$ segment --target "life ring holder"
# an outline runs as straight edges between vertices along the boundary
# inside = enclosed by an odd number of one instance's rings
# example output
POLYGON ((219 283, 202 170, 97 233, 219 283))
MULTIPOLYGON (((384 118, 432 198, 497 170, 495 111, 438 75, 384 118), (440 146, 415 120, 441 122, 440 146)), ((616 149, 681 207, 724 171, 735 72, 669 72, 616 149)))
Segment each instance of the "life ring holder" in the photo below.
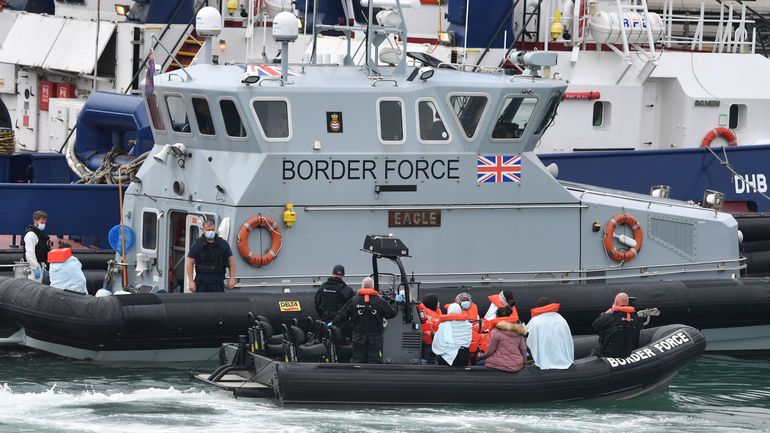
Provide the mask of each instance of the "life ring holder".
POLYGON ((279 226, 271 218, 261 215, 256 215, 247 219, 239 230, 237 241, 238 249, 241 256, 246 262, 255 267, 261 267, 270 264, 277 256, 280 251, 282 244, 282 235, 279 226), (271 235, 271 244, 267 252, 260 255, 256 254, 249 249, 248 239, 252 231, 260 228, 265 228, 271 235))
POLYGON ((626 262, 635 258, 641 250, 643 242, 643 231, 640 225, 632 215, 625 213, 621 213, 612 217, 605 227, 603 239, 604 248, 612 260, 619 262, 626 262), (618 225, 628 225, 633 231, 633 236, 636 246, 626 249, 620 249, 615 246, 614 234, 618 225))
POLYGON ((737 146, 737 138, 735 134, 731 129, 724 127, 718 127, 711 130, 705 135, 703 139, 700 147, 708 148, 711 144, 715 138, 720 137, 724 138, 728 142, 728 146, 732 147, 737 146))

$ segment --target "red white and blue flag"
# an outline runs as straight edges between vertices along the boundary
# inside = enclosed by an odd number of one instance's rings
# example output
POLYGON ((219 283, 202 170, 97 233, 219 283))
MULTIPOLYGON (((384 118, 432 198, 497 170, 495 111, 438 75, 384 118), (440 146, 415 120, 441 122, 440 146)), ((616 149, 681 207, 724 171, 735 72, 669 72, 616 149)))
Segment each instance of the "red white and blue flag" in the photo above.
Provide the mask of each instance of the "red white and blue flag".
MULTIPOLYGON (((248 70, 249 74, 255 74, 261 77, 266 77, 281 78, 281 67, 277 66, 263 65, 248 65, 248 70)), ((288 76, 298 76, 299 74, 288 68, 288 76)))
POLYGON ((477 182, 482 183, 500 183, 513 182, 518 183, 522 182, 521 159, 520 155, 513 156, 497 155, 478 155, 477 160, 477 182))

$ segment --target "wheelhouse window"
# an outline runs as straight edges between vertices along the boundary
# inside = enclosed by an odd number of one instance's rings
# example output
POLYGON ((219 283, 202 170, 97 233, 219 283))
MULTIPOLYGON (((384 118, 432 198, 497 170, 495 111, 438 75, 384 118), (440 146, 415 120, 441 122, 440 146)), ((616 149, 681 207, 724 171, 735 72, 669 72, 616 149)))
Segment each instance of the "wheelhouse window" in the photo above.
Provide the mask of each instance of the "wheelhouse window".
POLYGON ((733 130, 739 130, 745 127, 747 108, 746 104, 730 104, 728 127, 733 130))
POLYGON ((399 144, 405 142, 404 125, 404 117, 402 101, 397 99, 383 99, 378 102, 377 109, 379 138, 383 143, 390 144, 399 144))
POLYGON ((595 101, 593 107, 593 115, 592 124, 594 128, 605 128, 609 127, 610 123, 611 115, 611 105, 609 101, 595 101))
POLYGON ((546 110, 537 128, 534 133, 536 135, 540 135, 548 128, 555 117, 557 108, 561 100, 561 94, 557 94, 552 96, 548 103, 546 110))
POLYGON ((441 115, 434 101, 430 100, 418 100, 417 105, 418 125, 419 139, 424 142, 443 143, 448 142, 450 138, 449 133, 445 125, 441 115))
POLYGON ((291 126, 288 101, 284 100, 272 100, 258 99, 252 101, 252 107, 257 118, 260 129, 266 139, 289 139, 291 132, 291 126))
POLYGON ((467 139, 473 139, 475 136, 484 113, 488 102, 488 97, 480 95, 452 95, 449 99, 453 113, 467 139))
POLYGON ((196 120, 200 134, 213 136, 215 134, 215 130, 212 117, 207 99, 203 97, 192 97, 191 100, 196 120))
POLYGON ((158 243, 158 215, 156 210, 144 210, 142 216, 141 239, 141 245, 143 250, 148 251, 156 251, 158 243))
POLYGON ((492 138, 507 140, 521 138, 526 128, 528 122, 534 109, 537 104, 537 98, 531 97, 508 97, 505 101, 493 129, 492 138))
POLYGON ((235 101, 228 99, 221 99, 219 102, 222 115, 225 126, 226 134, 230 137, 242 138, 247 136, 245 127, 235 101))
POLYGON ((176 132, 185 133, 190 133, 191 131, 186 108, 184 101, 180 96, 172 95, 167 95, 166 98, 167 109, 171 123, 172 130, 176 132))
POLYGON ((165 127, 161 113, 157 96, 153 93, 146 97, 146 100, 153 128, 159 131, 165 131, 165 127))

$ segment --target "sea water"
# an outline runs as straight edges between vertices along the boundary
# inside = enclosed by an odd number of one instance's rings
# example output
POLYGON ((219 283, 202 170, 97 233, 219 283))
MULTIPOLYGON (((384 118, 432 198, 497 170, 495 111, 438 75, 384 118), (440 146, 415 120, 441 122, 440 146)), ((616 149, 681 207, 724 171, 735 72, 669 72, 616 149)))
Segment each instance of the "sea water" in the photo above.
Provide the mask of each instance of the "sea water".
POLYGON ((188 381, 188 370, 211 371, 217 365, 116 363, 108 364, 69 360, 43 354, 0 352, 0 432, 125 432, 204 433, 227 432, 345 433, 372 432, 588 432, 747 432, 770 431, 770 358, 736 358, 721 356, 704 356, 681 371, 667 392, 616 402, 548 403, 489 406, 415 406, 401 407, 363 406, 277 407, 271 399, 234 399, 230 393, 188 381))

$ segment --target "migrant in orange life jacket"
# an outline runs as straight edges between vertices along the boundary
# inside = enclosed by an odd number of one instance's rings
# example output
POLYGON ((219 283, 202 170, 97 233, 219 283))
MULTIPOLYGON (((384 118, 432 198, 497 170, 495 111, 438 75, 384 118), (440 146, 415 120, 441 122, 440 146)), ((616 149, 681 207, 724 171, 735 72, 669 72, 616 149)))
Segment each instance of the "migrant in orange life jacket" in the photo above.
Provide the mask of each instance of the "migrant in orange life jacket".
POLYGON ((49 251, 47 259, 49 263, 62 263, 69 259, 72 255, 72 248, 56 248, 58 249, 53 249, 49 251))
POLYGON ((533 318, 541 314, 551 312, 558 312, 560 308, 560 304, 558 303, 552 303, 542 307, 534 308, 531 309, 531 317, 533 318))
POLYGON ((502 308, 506 305, 500 299, 500 294, 498 293, 499 294, 488 295, 488 300, 498 308, 502 308))
POLYGON ((419 315, 422 329, 422 342, 426 345, 431 345, 433 340, 433 335, 437 332, 439 324, 439 319, 442 313, 441 313, 440 309, 432 310, 421 303, 416 306, 419 315))

